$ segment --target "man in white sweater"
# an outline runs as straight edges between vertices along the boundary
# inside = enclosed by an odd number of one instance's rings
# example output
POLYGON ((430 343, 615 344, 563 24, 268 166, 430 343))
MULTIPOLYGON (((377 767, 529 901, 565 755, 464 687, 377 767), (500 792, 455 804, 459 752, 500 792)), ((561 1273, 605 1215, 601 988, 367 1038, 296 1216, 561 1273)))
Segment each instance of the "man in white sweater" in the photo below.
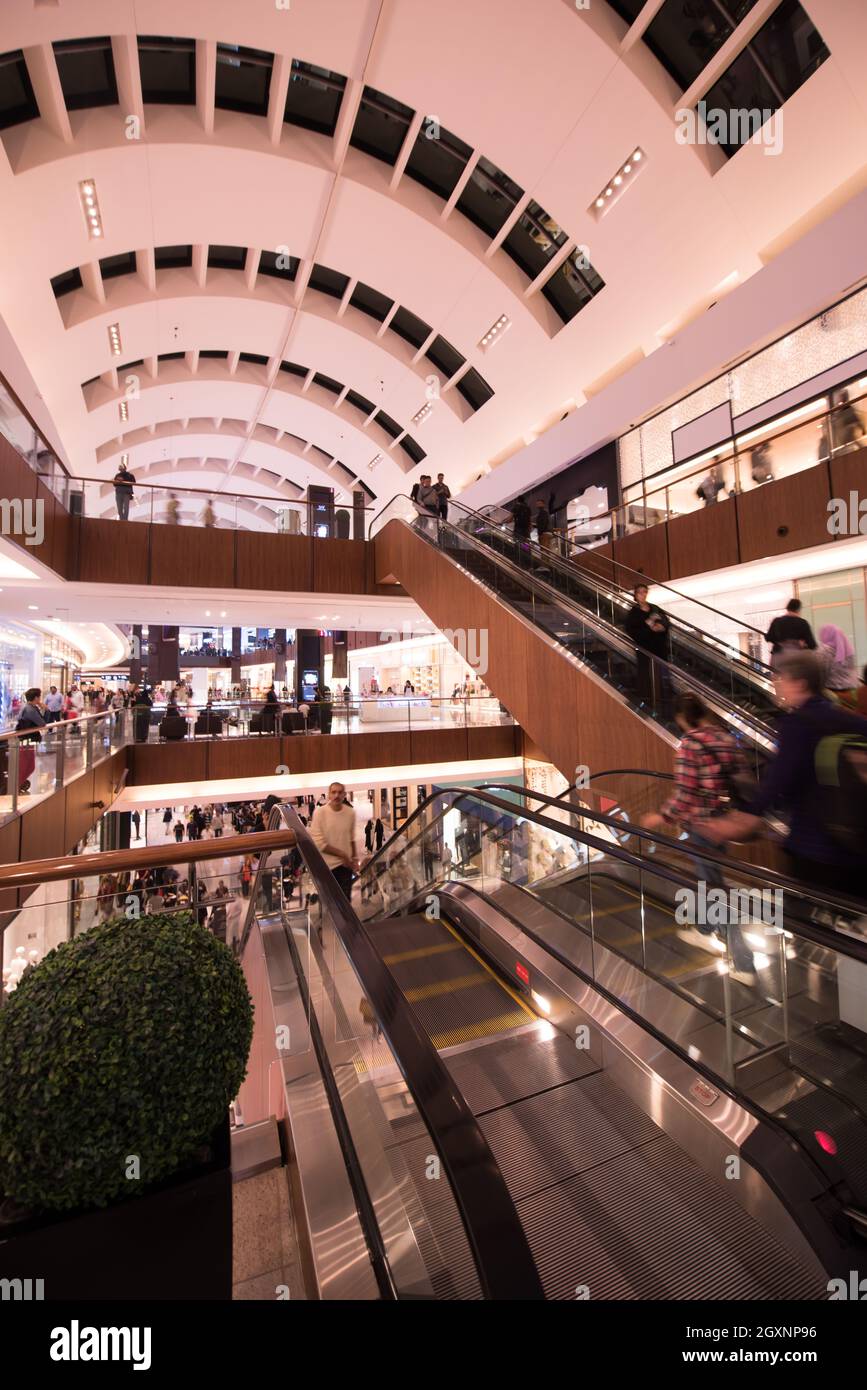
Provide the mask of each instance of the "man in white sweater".
POLYGON ((355 811, 345 802, 345 786, 338 781, 329 785, 326 804, 317 807, 309 827, 311 836, 347 899, 351 898, 352 881, 360 868, 355 846, 355 811))

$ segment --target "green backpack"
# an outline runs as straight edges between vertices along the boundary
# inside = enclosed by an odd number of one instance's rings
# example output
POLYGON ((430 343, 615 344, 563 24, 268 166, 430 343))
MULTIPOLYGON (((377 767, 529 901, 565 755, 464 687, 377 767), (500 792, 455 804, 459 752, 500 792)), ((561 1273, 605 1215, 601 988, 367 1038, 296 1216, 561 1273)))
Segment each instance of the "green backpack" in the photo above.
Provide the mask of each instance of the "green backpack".
POLYGON ((821 818, 832 839, 842 848, 854 856, 867 856, 867 736, 853 731, 822 735, 816 747, 814 760, 821 818))

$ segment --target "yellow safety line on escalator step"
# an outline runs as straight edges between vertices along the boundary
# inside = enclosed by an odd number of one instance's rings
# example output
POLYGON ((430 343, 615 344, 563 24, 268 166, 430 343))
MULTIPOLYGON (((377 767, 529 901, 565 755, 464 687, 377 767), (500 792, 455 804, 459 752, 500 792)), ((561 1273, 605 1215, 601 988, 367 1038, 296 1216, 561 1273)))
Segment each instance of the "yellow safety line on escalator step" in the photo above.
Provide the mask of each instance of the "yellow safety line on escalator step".
POLYGON ((440 923, 486 972, 519 1006, 534 1021, 538 1019, 539 1015, 527 1005, 519 994, 504 980, 491 969, 484 960, 460 935, 448 922, 439 919, 440 923))
POLYGON ((406 998, 411 1003, 453 993, 466 989, 489 984, 487 976, 477 971, 471 974, 447 979, 412 988, 405 988, 403 991, 406 998))
POLYGON ((431 1035, 431 1041, 438 1050, 458 1045, 484 1037, 495 1035, 520 1026, 524 1023, 524 1013, 527 1012, 522 1004, 522 1011, 514 1010, 509 1013, 472 1023, 452 1031, 431 1035))
POLYGON ((394 953, 383 956, 383 961, 388 965, 424 958, 430 956, 461 949, 463 943, 450 941, 430 946, 394 953))

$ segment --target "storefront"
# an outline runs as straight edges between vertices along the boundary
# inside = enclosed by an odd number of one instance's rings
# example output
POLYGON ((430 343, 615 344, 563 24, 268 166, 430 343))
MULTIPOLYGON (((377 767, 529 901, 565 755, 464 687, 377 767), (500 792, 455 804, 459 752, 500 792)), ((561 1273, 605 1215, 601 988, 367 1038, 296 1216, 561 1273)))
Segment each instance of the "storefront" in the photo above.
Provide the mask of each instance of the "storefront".
POLYGON ((22 702, 25 691, 32 686, 42 686, 43 636, 13 623, 4 621, 0 626, 0 716, 3 726, 7 726, 12 720, 18 702, 22 702))
MULTIPOLYGON (((484 697, 491 695, 479 670, 467 663, 451 643, 438 633, 354 650, 348 653, 349 681, 351 690, 356 697, 387 695, 390 689, 394 696, 403 696, 407 684, 413 686, 412 695, 437 699, 450 699, 458 692, 470 696, 484 697)), ((467 651, 469 655, 483 655, 467 651)))

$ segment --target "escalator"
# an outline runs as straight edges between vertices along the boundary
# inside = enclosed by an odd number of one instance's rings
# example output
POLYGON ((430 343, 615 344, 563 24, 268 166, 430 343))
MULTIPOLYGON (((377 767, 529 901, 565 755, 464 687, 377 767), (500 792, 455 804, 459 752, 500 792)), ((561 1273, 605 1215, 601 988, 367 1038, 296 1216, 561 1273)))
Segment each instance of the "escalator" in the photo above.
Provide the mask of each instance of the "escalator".
POLYGON ((302 989, 304 1022, 283 1073, 301 1088, 288 1109, 296 1152, 307 1155, 306 1191, 321 1189, 323 1141, 304 1144, 310 1117, 310 1053, 334 1076, 327 1107, 348 1132, 342 1148, 354 1154, 356 1211, 366 1211, 365 1238, 371 1261, 390 1271, 398 1255, 410 1277, 381 1277, 378 1296, 442 1298, 822 1298, 830 1275, 859 1266, 867 1211, 867 1109, 858 1071, 867 1040, 850 1000, 834 1009, 835 990, 867 970, 867 946, 812 924, 805 900, 789 901, 774 960, 782 972, 738 993, 721 960, 682 946, 671 926, 671 896, 696 877, 628 851, 596 810, 583 816, 524 789, 456 789, 432 794, 364 869, 354 908, 334 898, 333 881, 289 808, 275 808, 274 817, 295 829, 311 881, 313 909, 275 912, 271 890, 260 917, 287 944, 302 989), (508 1293, 496 1276, 506 1260, 513 1273, 508 1293))
MULTIPOLYGON (((406 498, 395 498, 370 528, 376 539, 378 579, 398 581, 445 632, 454 632, 456 613, 480 615, 489 628, 496 623, 497 650, 489 650, 489 685, 564 773, 566 769, 550 750, 538 712, 514 704, 515 683, 502 668, 504 653, 524 647, 534 664, 543 663, 552 650, 569 660, 580 695, 575 704, 576 717, 597 707, 589 683, 613 697, 607 710, 628 739, 635 718, 664 740, 670 758, 673 694, 679 690, 694 690, 736 736, 757 767, 774 746, 772 722, 775 711, 770 670, 710 633, 680 619, 671 620, 668 661, 640 653, 623 629, 633 595, 589 569, 581 556, 574 564, 530 542, 516 542, 511 532, 456 502, 449 503, 449 522, 421 515, 406 498)), ((548 661, 546 681, 555 689, 570 682, 548 661)), ((725 617, 708 608, 709 620, 725 617)))

